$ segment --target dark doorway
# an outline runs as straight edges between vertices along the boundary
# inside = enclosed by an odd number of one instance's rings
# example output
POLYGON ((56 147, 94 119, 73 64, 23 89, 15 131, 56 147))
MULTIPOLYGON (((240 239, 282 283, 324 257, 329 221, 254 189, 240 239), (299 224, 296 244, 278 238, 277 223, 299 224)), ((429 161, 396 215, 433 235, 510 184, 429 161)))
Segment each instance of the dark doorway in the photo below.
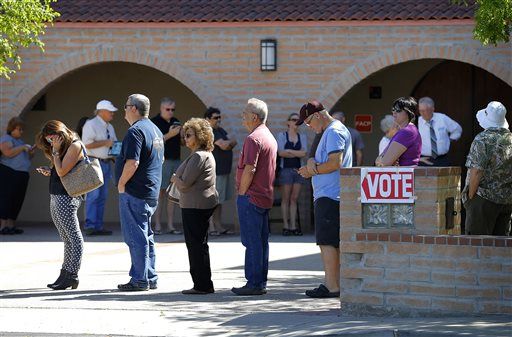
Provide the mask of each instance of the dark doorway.
POLYGON ((512 111, 512 87, 490 73, 478 67, 465 63, 453 61, 444 61, 431 69, 418 83, 412 92, 412 96, 418 99, 424 96, 428 96, 434 99, 437 112, 445 113, 460 124, 463 130, 462 138, 458 141, 451 144, 450 155, 453 165, 464 167, 466 158, 472 141, 477 134, 482 131, 475 117, 476 112, 484 107, 491 101, 501 101, 507 109, 507 119, 511 121, 512 111))

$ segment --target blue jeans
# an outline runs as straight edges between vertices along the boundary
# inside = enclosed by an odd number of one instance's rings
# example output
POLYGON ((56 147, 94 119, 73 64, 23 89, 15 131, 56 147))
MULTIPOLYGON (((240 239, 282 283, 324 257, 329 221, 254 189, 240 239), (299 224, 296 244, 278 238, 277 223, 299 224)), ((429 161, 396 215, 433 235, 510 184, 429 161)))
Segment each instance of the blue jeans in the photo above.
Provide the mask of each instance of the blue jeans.
POLYGON ((86 217, 84 226, 86 230, 87 229, 99 230, 103 229, 103 222, 104 210, 107 197, 108 189, 108 184, 111 178, 111 164, 100 160, 100 164, 103 174, 104 184, 100 187, 88 193, 86 197, 85 208, 86 217))
POLYGON ((150 225, 152 216, 156 209, 157 201, 148 201, 134 197, 125 192, 119 195, 119 209, 122 231, 125 243, 128 245, 131 258, 131 266, 129 274, 131 278, 130 283, 143 287, 157 282, 158 277, 155 270, 155 251, 154 234, 150 225))
POLYGON ((266 288, 268 269, 269 249, 268 240, 269 234, 268 219, 269 209, 261 208, 251 203, 248 196, 241 196, 239 195, 237 199, 237 208, 240 225, 241 238, 242 244, 246 247, 245 258, 245 276, 247 280, 247 286, 254 288, 266 288))

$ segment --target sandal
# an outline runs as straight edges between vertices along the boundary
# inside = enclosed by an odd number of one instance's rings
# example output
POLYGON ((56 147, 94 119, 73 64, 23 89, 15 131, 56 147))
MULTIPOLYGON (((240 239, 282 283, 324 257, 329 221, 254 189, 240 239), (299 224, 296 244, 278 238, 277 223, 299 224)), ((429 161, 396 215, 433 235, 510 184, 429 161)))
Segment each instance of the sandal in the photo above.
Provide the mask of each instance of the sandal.
POLYGON ((0 234, 3 235, 11 235, 15 234, 10 227, 4 227, 4 228, 0 230, 0 234))
POLYGON ((320 284, 318 288, 315 288, 311 290, 306 290, 305 294, 309 297, 316 298, 331 298, 340 297, 340 291, 334 292, 330 292, 328 288, 324 285, 320 284))
POLYGON ((229 229, 226 229, 222 231, 219 233, 222 235, 234 235, 235 233, 235 232, 229 229))
POLYGON ((286 228, 284 228, 282 232, 282 235, 285 236, 289 236, 293 235, 293 232, 290 230, 286 228))

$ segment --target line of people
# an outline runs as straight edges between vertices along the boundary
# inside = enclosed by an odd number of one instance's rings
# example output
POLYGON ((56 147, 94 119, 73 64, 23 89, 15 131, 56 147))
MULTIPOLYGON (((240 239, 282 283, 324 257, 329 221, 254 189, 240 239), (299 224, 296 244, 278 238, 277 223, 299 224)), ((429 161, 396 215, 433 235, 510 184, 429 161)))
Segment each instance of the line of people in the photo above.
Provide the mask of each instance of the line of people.
MULTIPOLYGON (((237 212, 240 224, 241 240, 246 249, 245 260, 246 285, 231 289, 236 295, 262 295, 266 293, 268 268, 268 213, 274 201, 274 182, 278 152, 282 157, 282 179, 291 184, 289 191, 292 196, 295 185, 302 179, 311 178, 313 187, 316 242, 320 247, 325 273, 325 284, 305 292, 308 297, 339 297, 339 167, 352 167, 353 158, 352 137, 348 128, 328 112, 319 101, 311 101, 302 106, 298 114, 291 114, 288 119, 288 132, 278 135, 278 142, 267 127, 268 108, 265 102, 252 97, 243 110, 241 123, 249 133, 245 139, 236 169, 237 212), (296 127, 303 123, 317 134, 306 166, 296 159, 305 156, 306 140, 297 133, 296 127)), ((119 194, 119 208, 122 232, 131 256, 130 281, 117 287, 122 291, 141 291, 157 288, 158 278, 155 267, 155 247, 151 219, 162 199, 163 174, 162 167, 165 162, 165 134, 149 117, 150 103, 148 98, 139 94, 129 96, 124 107, 126 120, 130 125, 115 162, 115 179, 119 194)), ((219 183, 218 176, 229 175, 229 171, 217 171, 222 161, 216 159, 212 153, 218 140, 226 152, 231 150, 237 144, 220 131, 217 140, 215 134, 220 118, 220 110, 208 110, 204 119, 192 118, 181 126, 166 120, 165 133, 180 128, 191 155, 179 165, 169 179, 181 192, 179 201, 193 284, 184 294, 208 294, 214 292, 207 243, 211 218, 219 202, 219 186, 225 186, 230 182, 219 183)), ((498 102, 492 102, 477 114, 477 120, 485 130, 475 138, 467 162, 470 171, 463 194, 464 204, 469 213, 466 230, 471 234, 500 234, 509 222, 512 211, 512 176, 512 134, 508 129, 505 106, 498 102), (485 214, 485 220, 480 216, 475 225, 471 223, 480 214, 485 214)), ((77 288, 83 245, 77 214, 82 198, 69 197, 59 178, 65 175, 85 156, 84 145, 74 132, 58 121, 48 121, 36 137, 36 144, 50 161, 51 167, 39 167, 38 171, 49 178, 50 213, 66 248, 61 273, 55 282, 47 285, 54 290, 77 288)), ((422 141, 420 132, 413 123, 418 111, 418 104, 413 97, 401 97, 392 104, 394 122, 398 129, 376 161, 377 166, 417 166, 422 156, 422 141)), ((34 147, 21 144, 7 149, 31 156, 34 147)), ((115 107, 103 100, 103 109, 97 109, 97 117, 114 111, 115 107)), ((108 122, 104 146, 113 145, 115 133, 109 131, 108 122)), ((19 125, 13 122, 10 135, 15 139, 20 134, 19 125)), ((161 102, 164 110, 173 102, 161 102)))

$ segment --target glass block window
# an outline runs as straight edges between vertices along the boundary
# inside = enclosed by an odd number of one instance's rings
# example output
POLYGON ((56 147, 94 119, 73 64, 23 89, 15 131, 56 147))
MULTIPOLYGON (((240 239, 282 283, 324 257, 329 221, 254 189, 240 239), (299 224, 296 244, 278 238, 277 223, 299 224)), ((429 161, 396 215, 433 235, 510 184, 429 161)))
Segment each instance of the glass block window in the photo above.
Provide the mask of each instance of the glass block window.
POLYGON ((409 227, 413 227, 414 221, 414 204, 363 204, 362 210, 363 214, 363 228, 388 228, 409 227))

